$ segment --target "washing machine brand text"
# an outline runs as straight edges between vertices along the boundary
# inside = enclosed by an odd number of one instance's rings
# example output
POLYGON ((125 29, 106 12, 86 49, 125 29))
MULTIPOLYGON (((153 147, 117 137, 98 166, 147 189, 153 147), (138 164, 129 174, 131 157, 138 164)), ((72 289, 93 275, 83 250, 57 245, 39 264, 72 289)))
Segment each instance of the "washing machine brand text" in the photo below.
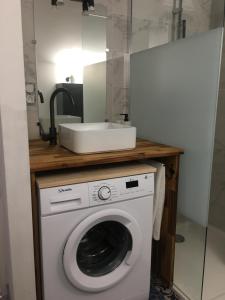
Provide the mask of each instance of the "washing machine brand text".
POLYGON ((65 192, 72 191, 72 188, 64 188, 66 189, 61 188, 57 190, 59 191, 57 192, 61 193, 65 192))

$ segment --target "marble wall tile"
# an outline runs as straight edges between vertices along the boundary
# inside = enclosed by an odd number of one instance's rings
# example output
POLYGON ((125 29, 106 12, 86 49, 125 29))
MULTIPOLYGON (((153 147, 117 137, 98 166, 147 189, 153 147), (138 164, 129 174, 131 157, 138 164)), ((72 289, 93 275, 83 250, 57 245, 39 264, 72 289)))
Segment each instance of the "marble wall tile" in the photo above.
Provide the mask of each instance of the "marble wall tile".
POLYGON ((123 113, 128 113, 128 104, 129 74, 128 76, 129 70, 129 64, 124 56, 122 57, 114 58, 108 62, 107 67, 107 92, 106 92, 108 100, 107 111, 107 119, 110 121, 116 121, 121 119, 120 114, 123 113))
POLYGON ((129 51, 129 43, 128 45, 129 40, 128 21, 127 16, 116 15, 112 15, 114 16, 109 17, 107 23, 107 47, 111 52, 128 53, 129 51))
POLYGON ((108 121, 116 121, 121 119, 120 113, 128 113, 128 96, 129 74, 129 59, 131 31, 131 0, 110 0, 109 2, 110 16, 107 23, 107 48, 110 50, 107 54, 107 117, 108 121))
POLYGON ((39 137, 39 130, 37 125, 38 121, 38 115, 37 110, 31 110, 31 109, 27 111, 27 118, 29 126, 28 127, 28 135, 30 140, 34 139, 38 139, 39 137))
POLYGON ((107 98, 107 119, 110 121, 116 121, 122 119, 120 115, 122 113, 128 113, 128 86, 129 78, 128 80, 129 67, 129 63, 126 59, 126 56, 116 58, 112 59, 107 62, 107 91, 106 90, 107 98))
POLYGON ((212 1, 211 13, 210 24, 210 28, 215 28, 223 26, 224 22, 224 13, 225 1, 223 0, 215 0, 217 1, 212 1))
POLYGON ((171 39, 171 23, 168 19, 158 19, 144 20, 134 19, 132 25, 132 37, 133 41, 132 46, 132 52, 137 52, 134 48, 138 49, 142 50, 153 47, 158 46, 162 44, 168 43, 171 39), (143 46, 138 45, 138 43, 143 44, 143 46), (138 41, 135 40, 138 39, 138 41), (143 35, 142 37, 140 36, 143 35))
POLYGON ((173 0, 150 0, 152 1, 144 0, 139 1, 137 0, 133 0, 133 5, 132 28, 132 52, 134 52, 161 45, 166 43, 170 41, 171 39, 172 18, 173 0), (146 43, 147 39, 147 47, 145 47, 146 43))
MULTIPOLYGON (((144 40, 148 34, 148 47, 153 47, 161 45, 171 41, 173 28, 172 29, 173 13, 173 4, 175 0, 133 0, 133 24, 132 33, 134 36, 132 47, 133 53, 137 50, 143 50, 146 44, 144 40), (137 45, 137 43, 143 43, 143 47, 137 45), (147 23, 147 27, 143 25, 147 23)), ((183 17, 186 21, 186 33, 188 37, 198 32, 208 31, 210 28, 212 5, 213 0, 183 0, 183 17)))
POLYGON ((123 87, 127 87, 125 79, 125 60, 124 56, 110 60, 109 63, 111 65, 111 69, 112 75, 114 79, 111 83, 114 86, 118 86, 118 87, 122 86, 123 87))
MULTIPOLYGON (((25 79, 26 83, 34 83, 36 88, 37 84, 36 64, 35 43, 34 23, 34 19, 33 4, 34 6, 33 0, 21 0, 22 25, 23 31, 23 41, 24 59, 24 63, 25 79)), ((35 104, 27 105, 27 114, 29 133, 29 139, 34 139, 39 137, 39 133, 38 128, 36 124, 38 119, 38 109, 37 98, 35 104)))
POLYGON ((120 114, 123 113, 127 113, 128 111, 128 100, 127 102, 128 96, 128 88, 119 87, 116 89, 114 89, 113 96, 113 104, 114 102, 113 109, 113 121, 118 121, 116 120, 121 119, 123 120, 124 117, 121 117, 120 114))
POLYGON ((131 49, 133 53, 136 52, 140 51, 144 49, 148 49, 149 47, 150 38, 151 22, 150 20, 142 20, 132 18, 132 44, 131 49))
POLYGON ((109 106, 111 108, 110 113, 110 121, 115 122, 119 121, 124 119, 124 117, 119 114, 123 113, 127 113, 128 111, 128 100, 127 102, 129 90, 128 88, 119 87, 115 87, 109 86, 109 90, 111 90, 113 91, 109 94, 107 99, 109 99, 113 105, 109 106))
POLYGON ((132 0, 108 0, 107 2, 107 6, 109 10, 110 13, 108 14, 113 15, 118 15, 127 16, 128 14, 128 10, 130 9, 131 1, 132 0))
POLYGON ((186 0, 184 1, 184 5, 183 12, 184 10, 183 17, 187 23, 187 36, 190 36, 198 32, 202 32, 207 31, 210 29, 210 25, 211 11, 212 0, 202 0, 194 1, 186 0))
POLYGON ((128 9, 131 2, 131 0, 95 0, 95 5, 97 6, 101 5, 104 6, 106 13, 107 16, 116 15, 127 15, 127 9, 128 9))
POLYGON ((34 33, 33 14, 33 0, 21 0, 22 25, 23 31, 23 42, 24 54, 25 72, 25 76, 26 82, 32 82, 36 83, 36 75, 35 54, 35 41, 34 43, 35 37, 34 33))

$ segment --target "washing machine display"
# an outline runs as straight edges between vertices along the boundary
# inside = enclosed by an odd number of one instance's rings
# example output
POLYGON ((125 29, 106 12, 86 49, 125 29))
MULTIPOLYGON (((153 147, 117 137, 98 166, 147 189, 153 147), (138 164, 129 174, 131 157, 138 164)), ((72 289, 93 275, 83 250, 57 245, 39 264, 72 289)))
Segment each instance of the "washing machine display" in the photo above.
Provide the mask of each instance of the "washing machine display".
POLYGON ((128 189, 136 187, 140 186, 139 185, 139 184, 138 180, 132 180, 134 181, 130 181, 126 182, 126 188, 128 189))

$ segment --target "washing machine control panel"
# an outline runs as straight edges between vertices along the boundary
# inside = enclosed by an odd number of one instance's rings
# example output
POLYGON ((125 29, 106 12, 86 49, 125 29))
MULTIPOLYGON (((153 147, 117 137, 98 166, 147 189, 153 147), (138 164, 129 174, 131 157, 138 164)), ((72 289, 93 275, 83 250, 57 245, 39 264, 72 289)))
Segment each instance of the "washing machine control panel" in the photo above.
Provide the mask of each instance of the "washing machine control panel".
POLYGON ((106 186, 101 187, 98 191, 98 195, 99 199, 104 200, 108 200, 111 196, 111 191, 110 187, 106 186))
POLYGON ((68 211, 71 211, 81 209, 92 206, 105 205, 116 202, 139 198, 150 195, 153 195, 154 191, 154 176, 153 172, 148 174, 144 174, 118 178, 109 179, 83 183, 40 189, 39 191, 40 197, 40 201, 41 215, 44 216, 52 215, 68 211))
POLYGON ((88 183, 89 196, 89 200, 90 206, 102 205, 114 202, 127 200, 135 198, 143 197, 154 193, 154 176, 153 172, 148 174, 144 174, 126 177, 103 180, 88 183))

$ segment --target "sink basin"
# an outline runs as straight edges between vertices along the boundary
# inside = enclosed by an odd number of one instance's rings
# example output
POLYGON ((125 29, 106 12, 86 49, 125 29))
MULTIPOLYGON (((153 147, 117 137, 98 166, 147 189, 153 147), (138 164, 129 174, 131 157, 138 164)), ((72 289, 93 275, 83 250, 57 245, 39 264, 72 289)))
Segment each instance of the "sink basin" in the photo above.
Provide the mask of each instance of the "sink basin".
POLYGON ((113 123, 84 123, 80 124, 59 124, 59 134, 60 144, 66 148, 74 152, 79 154, 100 152, 112 151, 128 149, 132 149, 136 147, 136 128, 131 126, 121 124, 113 123))

